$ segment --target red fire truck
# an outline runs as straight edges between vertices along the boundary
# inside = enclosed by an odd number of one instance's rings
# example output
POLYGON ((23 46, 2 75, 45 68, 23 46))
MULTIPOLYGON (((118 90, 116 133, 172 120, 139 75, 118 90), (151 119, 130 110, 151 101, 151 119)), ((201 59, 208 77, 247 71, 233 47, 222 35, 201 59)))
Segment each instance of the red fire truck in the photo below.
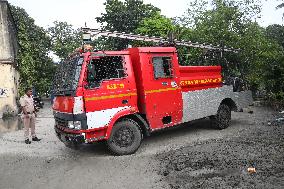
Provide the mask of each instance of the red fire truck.
MULTIPOLYGON (((133 154, 140 146, 143 137, 148 136, 154 131, 170 127, 201 118, 210 117, 214 126, 219 129, 224 129, 229 126, 231 118, 231 111, 238 111, 252 102, 251 91, 245 91, 233 92, 233 86, 223 84, 220 66, 179 66, 177 53, 175 47, 136 47, 120 51, 77 52, 62 63, 56 76, 55 81, 54 93, 55 97, 53 105, 55 124, 55 130, 58 138, 68 146, 71 144, 92 143, 99 141, 105 141, 111 152, 118 155, 133 154)), ((122 32, 119 36, 125 36, 122 32)))

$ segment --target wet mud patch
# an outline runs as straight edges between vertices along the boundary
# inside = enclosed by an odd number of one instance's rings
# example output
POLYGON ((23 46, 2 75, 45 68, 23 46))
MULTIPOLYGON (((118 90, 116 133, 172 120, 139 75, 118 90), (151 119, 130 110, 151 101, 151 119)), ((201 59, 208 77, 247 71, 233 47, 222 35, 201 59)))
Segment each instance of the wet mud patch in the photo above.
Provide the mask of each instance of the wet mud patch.
POLYGON ((284 188, 284 126, 269 126, 266 124, 249 124, 251 129, 243 131, 237 136, 198 142, 198 141, 189 146, 157 155, 160 162, 160 168, 158 172, 166 183, 172 188, 284 188), (247 168, 255 168, 257 173, 249 173, 247 168))

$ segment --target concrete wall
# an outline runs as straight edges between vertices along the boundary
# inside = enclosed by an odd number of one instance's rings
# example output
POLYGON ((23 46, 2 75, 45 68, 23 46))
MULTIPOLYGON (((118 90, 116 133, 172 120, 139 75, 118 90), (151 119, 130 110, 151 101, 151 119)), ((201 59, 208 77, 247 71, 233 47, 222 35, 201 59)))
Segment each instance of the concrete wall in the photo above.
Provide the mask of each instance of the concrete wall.
POLYGON ((7 1, 0 0, 0 118, 2 118, 4 112, 11 113, 17 113, 17 104, 19 80, 19 73, 17 67, 16 57, 17 53, 16 54, 18 48, 17 43, 16 30, 13 18, 7 1))
POLYGON ((12 15, 7 1, 4 1, 0 0, 0 63, 10 63, 15 64, 16 62, 15 61, 17 49, 17 43, 16 30, 12 15))
POLYGON ((4 112, 17 113, 17 100, 19 97, 18 92, 18 88, 19 82, 18 84, 19 78, 19 74, 17 70, 15 69, 13 65, 9 64, 0 64, 0 71, 1 75, 0 80, 0 118, 4 112))

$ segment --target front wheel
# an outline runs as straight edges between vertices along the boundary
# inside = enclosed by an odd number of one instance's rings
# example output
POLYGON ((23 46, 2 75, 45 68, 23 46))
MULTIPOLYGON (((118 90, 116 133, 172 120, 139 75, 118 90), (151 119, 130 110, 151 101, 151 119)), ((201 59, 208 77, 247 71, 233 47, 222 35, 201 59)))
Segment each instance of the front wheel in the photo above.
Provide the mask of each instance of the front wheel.
POLYGON ((142 134, 138 124, 134 121, 129 119, 125 119, 115 124, 112 130, 110 137, 107 141, 107 145, 111 152, 112 152, 117 155, 124 155, 131 154, 135 152, 136 152, 140 145, 142 140, 142 134))
POLYGON ((216 115, 210 117, 212 126, 213 127, 221 130, 226 128, 230 125, 231 117, 231 111, 228 105, 224 104, 221 104, 219 107, 216 115))

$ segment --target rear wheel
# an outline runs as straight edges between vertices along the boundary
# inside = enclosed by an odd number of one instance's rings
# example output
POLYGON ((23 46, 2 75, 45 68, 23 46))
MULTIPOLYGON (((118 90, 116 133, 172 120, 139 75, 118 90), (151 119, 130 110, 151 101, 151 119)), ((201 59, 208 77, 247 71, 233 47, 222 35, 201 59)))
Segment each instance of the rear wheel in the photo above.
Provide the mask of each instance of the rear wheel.
POLYGON ((210 117, 212 126, 213 127, 217 129, 223 129, 227 128, 230 124, 231 118, 231 111, 228 105, 224 104, 221 104, 219 107, 216 115, 210 117))
POLYGON ((134 121, 129 119, 125 119, 115 124, 112 130, 110 137, 107 141, 107 145, 111 152, 117 155, 124 155, 131 154, 135 152, 136 152, 140 145, 142 140, 142 134, 138 124, 134 121))

